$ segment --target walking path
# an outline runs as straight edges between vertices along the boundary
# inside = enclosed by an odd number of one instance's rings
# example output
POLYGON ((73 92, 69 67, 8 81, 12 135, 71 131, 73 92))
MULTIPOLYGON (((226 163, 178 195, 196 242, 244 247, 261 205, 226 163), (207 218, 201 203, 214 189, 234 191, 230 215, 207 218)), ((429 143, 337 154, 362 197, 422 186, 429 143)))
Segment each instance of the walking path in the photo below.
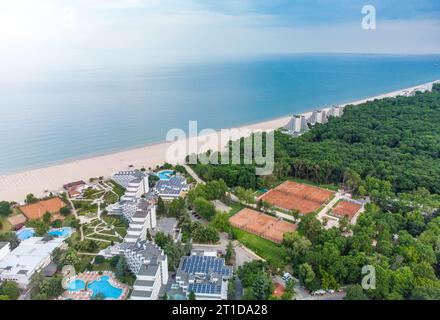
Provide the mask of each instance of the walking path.
POLYGON ((196 182, 201 184, 205 184, 205 182, 195 173, 191 167, 186 164, 183 164, 183 165, 188 173, 189 174, 193 177, 196 182))

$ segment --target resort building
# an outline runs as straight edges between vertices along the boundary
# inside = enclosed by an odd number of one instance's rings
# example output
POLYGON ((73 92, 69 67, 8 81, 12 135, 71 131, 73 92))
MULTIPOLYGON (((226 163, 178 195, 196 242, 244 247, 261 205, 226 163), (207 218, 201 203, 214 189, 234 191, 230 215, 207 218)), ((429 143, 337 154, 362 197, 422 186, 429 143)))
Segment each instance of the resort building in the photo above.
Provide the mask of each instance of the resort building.
POLYGON ((181 176, 173 176, 167 180, 160 180, 156 183, 155 190, 156 194, 164 200, 172 200, 180 197, 184 197, 185 193, 187 192, 189 187, 185 178, 181 176))
POLYGON ((136 204, 137 209, 133 215, 128 218, 129 223, 129 227, 125 236, 124 241, 131 243, 135 242, 139 239, 144 241, 146 239, 147 231, 156 228, 156 206, 151 200, 139 199, 136 204))
MULTIPOLYGON (((177 287, 184 295, 188 296, 193 291, 197 300, 222 300, 227 299, 228 283, 233 274, 233 267, 225 265, 225 259, 217 257, 217 251, 206 251, 196 250, 191 253, 191 256, 183 257, 180 262, 176 275, 175 284, 171 286, 175 292, 177 287)), ((174 295, 174 293, 170 293, 170 295, 174 295)))
POLYGON ((146 174, 139 170, 131 170, 127 171, 121 171, 113 174, 111 177, 112 180, 120 185, 126 189, 129 189, 129 187, 133 187, 135 185, 142 186, 143 192, 144 193, 148 193, 148 174, 146 174))
POLYGON ((283 128, 286 130, 293 133, 299 133, 307 130, 308 128, 307 124, 307 120, 305 116, 303 115, 294 115, 287 125, 283 128))
POLYGON ((85 182, 81 180, 82 181, 78 181, 66 184, 62 187, 68 192, 68 195, 72 198, 77 198, 82 195, 82 193, 86 188, 87 190, 88 186, 85 182))
MULTIPOLYGON (((46 267, 51 261, 51 255, 54 250, 63 246, 64 242, 64 238, 55 238, 45 242, 42 237, 33 237, 21 242, 18 247, 5 255, 0 260, 0 281, 16 281, 21 288, 26 289, 30 282, 32 275, 46 267)), ((4 246, 2 249, 2 256, 6 250, 4 246)), ((7 246, 8 250, 9 252, 9 246, 7 246)))
POLYGON ((13 229, 14 230, 18 230, 26 224, 27 219, 23 214, 19 213, 20 214, 16 214, 7 218, 7 220, 11 225, 13 229))
POLYGON ((310 120, 310 121, 312 124, 323 123, 323 111, 321 110, 315 110, 314 112, 313 110, 312 116, 310 120))
POLYGON ((130 270, 136 275, 136 280, 133 286, 133 290, 130 299, 133 300, 157 300, 162 286, 168 282, 168 260, 162 249, 155 244, 145 240, 139 240, 134 243, 124 243, 120 245, 120 251, 125 257, 130 270))
POLYGON ((108 206, 107 208, 108 214, 113 215, 123 215, 128 221, 138 210, 138 200, 149 192, 149 188, 148 175, 138 170, 131 171, 123 171, 116 173, 112 175, 112 180, 114 181, 126 189, 125 194, 121 198, 119 202, 108 206))

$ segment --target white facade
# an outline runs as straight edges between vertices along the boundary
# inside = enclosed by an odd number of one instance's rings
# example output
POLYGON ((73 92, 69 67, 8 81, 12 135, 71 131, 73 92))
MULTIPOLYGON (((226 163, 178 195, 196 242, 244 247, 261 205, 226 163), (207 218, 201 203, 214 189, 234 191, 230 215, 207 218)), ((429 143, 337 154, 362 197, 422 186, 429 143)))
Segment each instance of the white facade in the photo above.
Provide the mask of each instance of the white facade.
POLYGON ((156 205, 148 202, 147 200, 140 199, 137 204, 137 211, 128 219, 129 223, 129 227, 126 235, 124 239, 125 242, 133 243, 139 240, 146 240, 147 231, 156 228, 156 205))
POLYGON ((130 299, 135 300, 157 300, 162 285, 166 285, 168 278, 168 264, 167 257, 161 248, 154 244, 145 240, 141 241, 140 240, 130 245, 125 249, 124 254, 128 265, 131 271, 136 275, 136 279, 130 299))
POLYGON ((0 260, 2 260, 8 253, 9 255, 10 250, 10 246, 9 242, 0 242, 0 260))
POLYGON ((18 247, 11 251, 0 260, 0 281, 8 280, 17 282, 22 289, 28 288, 32 275, 47 266, 51 261, 51 254, 55 249, 63 246, 64 240, 63 238, 55 238, 49 241, 45 242, 42 237, 33 237, 21 242, 18 247))

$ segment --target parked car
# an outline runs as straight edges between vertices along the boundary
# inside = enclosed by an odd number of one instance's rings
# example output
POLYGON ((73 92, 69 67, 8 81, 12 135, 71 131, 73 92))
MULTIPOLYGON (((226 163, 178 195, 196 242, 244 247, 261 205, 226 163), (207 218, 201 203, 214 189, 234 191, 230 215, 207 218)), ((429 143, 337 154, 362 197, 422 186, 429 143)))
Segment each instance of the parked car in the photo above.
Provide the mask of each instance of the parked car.
POLYGON ((291 279, 292 279, 292 275, 290 273, 286 272, 287 273, 284 273, 282 277, 281 276, 282 280, 287 281, 291 279))

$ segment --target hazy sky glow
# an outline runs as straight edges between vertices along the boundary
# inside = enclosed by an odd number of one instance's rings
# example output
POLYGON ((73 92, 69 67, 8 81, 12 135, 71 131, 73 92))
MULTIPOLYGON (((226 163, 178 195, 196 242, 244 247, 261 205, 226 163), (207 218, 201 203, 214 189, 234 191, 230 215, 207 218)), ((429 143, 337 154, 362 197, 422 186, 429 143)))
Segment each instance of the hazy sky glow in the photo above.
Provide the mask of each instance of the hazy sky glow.
POLYGON ((0 79, 34 75, 39 76, 48 70, 53 71, 112 67, 143 66, 179 62, 203 61, 211 59, 221 59, 252 55, 316 52, 400 53, 440 53, 440 1, 436 0, 289 0, 96 0, 0 0, 0 79), (377 30, 367 31, 361 28, 361 8, 368 4, 375 5, 377 10, 377 30))

